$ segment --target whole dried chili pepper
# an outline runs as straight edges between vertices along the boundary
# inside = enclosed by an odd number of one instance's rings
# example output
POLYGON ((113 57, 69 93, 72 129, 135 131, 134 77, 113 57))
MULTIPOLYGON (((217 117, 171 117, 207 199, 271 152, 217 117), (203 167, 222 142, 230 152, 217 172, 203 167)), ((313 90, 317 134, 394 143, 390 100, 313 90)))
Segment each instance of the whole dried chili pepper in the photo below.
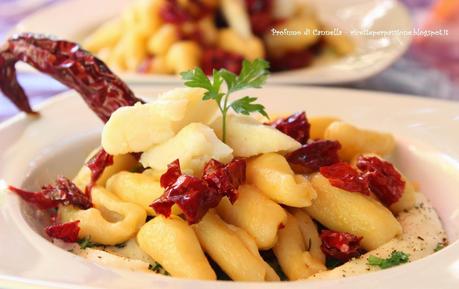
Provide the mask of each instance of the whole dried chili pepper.
POLYGON ((102 121, 106 122, 115 110, 123 106, 129 106, 142 101, 135 97, 133 93, 123 81, 111 72, 109 68, 100 60, 75 43, 63 40, 54 39, 40 34, 23 33, 11 37, 0 50, 0 90, 21 110, 27 113, 34 113, 23 89, 17 80, 15 65, 18 61, 22 61, 32 66, 39 71, 47 74, 70 88, 75 89, 83 98, 88 105, 99 117, 102 121))

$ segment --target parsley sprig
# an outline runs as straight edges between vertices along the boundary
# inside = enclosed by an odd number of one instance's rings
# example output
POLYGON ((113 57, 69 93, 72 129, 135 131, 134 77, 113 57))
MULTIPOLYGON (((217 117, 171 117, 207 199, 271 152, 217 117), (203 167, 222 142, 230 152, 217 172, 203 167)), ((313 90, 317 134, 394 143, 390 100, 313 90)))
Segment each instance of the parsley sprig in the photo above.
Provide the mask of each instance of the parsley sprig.
POLYGON ((385 259, 383 258, 377 257, 372 255, 368 257, 368 263, 369 265, 378 266, 382 269, 384 269, 400 265, 400 264, 407 263, 409 260, 409 254, 399 251, 394 250, 389 257, 385 259))
POLYGON ((215 100, 222 115, 222 138, 225 143, 226 137, 226 122, 227 114, 230 108, 237 113, 248 115, 255 112, 269 118, 263 105, 256 103, 257 98, 248 96, 230 102, 229 98, 232 93, 248 88, 260 88, 266 81, 269 75, 269 63, 261 59, 257 59, 252 62, 245 60, 243 62, 241 72, 237 75, 225 69, 215 70, 209 79, 202 70, 198 67, 192 70, 181 73, 182 80, 185 80, 185 85, 189 87, 196 87, 206 89, 203 100, 215 100), (226 83, 226 92, 222 92, 223 83, 226 83))

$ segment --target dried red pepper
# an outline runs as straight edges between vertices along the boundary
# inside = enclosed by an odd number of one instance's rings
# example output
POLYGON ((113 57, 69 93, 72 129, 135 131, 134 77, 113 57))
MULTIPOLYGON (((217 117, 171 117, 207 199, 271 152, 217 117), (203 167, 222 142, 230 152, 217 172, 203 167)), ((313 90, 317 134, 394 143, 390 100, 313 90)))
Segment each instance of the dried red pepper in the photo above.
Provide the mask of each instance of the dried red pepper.
POLYGON ((309 138, 310 130, 310 124, 307 119, 305 111, 299 112, 291 115, 285 118, 279 119, 270 124, 272 126, 293 138, 302 144, 306 144, 309 138))
POLYGON ((299 174, 307 174, 318 171, 322 167, 331 165, 339 162, 338 152, 341 147, 340 143, 336 141, 326 140, 319 140, 304 145, 300 148, 286 155, 287 160, 294 171, 299 174))
POLYGON ((368 157, 360 156, 357 162, 357 167, 362 173, 364 178, 368 181, 370 189, 381 201, 384 205, 389 206, 396 202, 401 198, 405 188, 405 182, 402 178, 401 174, 396 170, 392 164, 377 157, 368 157))
POLYGON ((69 243, 76 242, 78 239, 78 235, 80 230, 79 223, 81 221, 76 221, 60 224, 52 225, 45 228, 45 231, 49 237, 64 240, 62 241, 69 242, 69 243))
POLYGON ((245 0, 245 4, 249 15, 251 26, 253 33, 260 36, 262 35, 276 24, 276 20, 272 17, 273 1, 271 0, 245 0))
POLYGON ((75 43, 63 40, 56 40, 40 34, 23 33, 11 37, 0 50, 0 90, 21 110, 28 113, 33 113, 27 96, 17 80, 15 65, 19 60, 25 62, 41 72, 47 74, 68 87, 76 90, 83 98, 88 105, 105 123, 116 109, 123 106, 129 106, 142 101, 135 97, 133 93, 123 81, 111 72, 105 64, 75 43))
POLYGON ((201 63, 201 68, 207 75, 211 75, 214 69, 219 69, 224 68, 234 73, 239 74, 242 68, 242 64, 244 57, 238 54, 227 52, 219 48, 208 48, 204 50, 204 51, 201 63))
POLYGON ((364 237, 359 237, 349 233, 339 232, 328 230, 321 230, 320 237, 322 241, 321 248, 322 252, 328 257, 338 260, 344 263, 351 259, 361 255, 366 251, 360 246, 360 242, 364 237))
POLYGON ((367 179, 362 177, 357 170, 347 163, 343 162, 340 162, 329 166, 321 167, 320 169, 320 173, 329 180, 330 184, 341 189, 352 192, 357 192, 361 193, 365 195, 369 195, 370 193, 367 179))
POLYGON ((197 21, 203 18, 211 13, 213 9, 203 1, 197 0, 192 0, 188 1, 186 7, 180 3, 176 0, 166 0, 160 9, 159 14, 162 20, 167 23, 178 24, 182 24, 186 22, 193 21, 197 21))
POLYGON ((180 165, 179 161, 177 160, 168 165, 168 170, 162 176, 160 181, 165 190, 164 194, 150 205, 154 209, 156 213, 161 214, 167 217, 171 215, 171 207, 176 203, 184 214, 189 224, 193 224, 199 222, 209 209, 216 207, 222 198, 226 195, 233 203, 237 197, 237 190, 240 184, 245 181, 245 175, 246 163, 244 159, 235 159, 225 166, 216 160, 211 160, 206 164, 202 178, 181 174, 180 165))
POLYGON ((87 185, 86 189, 86 193, 88 196, 92 188, 100 177, 106 168, 112 165, 113 165, 114 161, 113 156, 108 154, 102 147, 86 164, 86 166, 90 169, 91 173, 91 179, 89 184, 87 185))
POLYGON ((40 209, 44 210, 48 209, 55 208, 60 204, 67 205, 72 205, 84 209, 92 207, 91 199, 79 189, 75 184, 65 177, 58 177, 54 185, 49 185, 43 186, 41 190, 37 192, 33 192, 27 191, 10 186, 9 190, 17 194, 26 201, 35 205, 40 209))

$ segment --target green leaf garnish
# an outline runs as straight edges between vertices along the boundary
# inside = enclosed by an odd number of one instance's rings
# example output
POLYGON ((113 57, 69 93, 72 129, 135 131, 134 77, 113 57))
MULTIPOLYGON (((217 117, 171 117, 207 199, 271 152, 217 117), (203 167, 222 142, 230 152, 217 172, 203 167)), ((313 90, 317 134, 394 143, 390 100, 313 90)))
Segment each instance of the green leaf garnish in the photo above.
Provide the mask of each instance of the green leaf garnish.
POLYGON ((245 60, 243 62, 241 72, 237 75, 225 69, 214 70, 211 79, 206 76, 202 69, 198 67, 192 70, 181 73, 181 77, 185 81, 184 84, 189 87, 198 87, 206 90, 202 100, 214 100, 217 104, 219 109, 222 114, 222 138, 225 143, 226 137, 226 120, 227 114, 230 108, 237 113, 248 115, 252 113, 258 113, 269 118, 263 105, 256 103, 257 98, 246 96, 230 103, 229 98, 230 94, 247 88, 260 88, 266 81, 269 74, 269 63, 261 59, 257 59, 252 62, 245 60), (222 92, 222 87, 223 81, 226 85, 226 92, 222 92))
POLYGON ((389 257, 385 259, 383 258, 377 257, 372 255, 368 257, 368 263, 369 265, 378 266, 382 269, 384 269, 400 265, 401 264, 409 262, 409 254, 400 251, 396 251, 394 250, 389 257))
POLYGON ((170 275, 162 266, 162 265, 156 262, 154 263, 149 265, 148 269, 157 273, 162 274, 167 276, 171 276, 170 275))
POLYGON ((437 243, 436 247, 434 248, 434 252, 437 252, 441 250, 447 246, 447 242, 444 241, 442 242, 437 243))
POLYGON ((77 242, 80 246, 80 249, 85 250, 83 249, 94 247, 100 246, 99 244, 91 242, 91 238, 92 237, 88 236, 84 238, 77 241, 77 242))

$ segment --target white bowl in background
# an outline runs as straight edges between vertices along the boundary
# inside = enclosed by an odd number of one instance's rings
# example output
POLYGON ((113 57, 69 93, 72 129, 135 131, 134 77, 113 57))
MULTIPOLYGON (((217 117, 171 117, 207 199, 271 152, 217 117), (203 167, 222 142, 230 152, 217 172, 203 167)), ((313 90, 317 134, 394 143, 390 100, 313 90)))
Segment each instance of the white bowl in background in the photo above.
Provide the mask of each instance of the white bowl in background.
MULTIPOLYGON (((405 52, 411 41, 410 36, 392 35, 386 36, 382 35, 373 37, 356 35, 351 37, 356 45, 356 52, 328 63, 285 72, 275 73, 269 78, 269 83, 277 84, 335 84, 361 80, 379 73, 390 65, 405 52)), ((67 0, 39 10, 21 21, 12 32, 36 32, 55 35, 71 40, 79 42, 99 25, 110 18, 120 15, 131 0, 67 0)), ((412 20, 405 7, 398 0, 325 0, 316 1, 308 0, 301 0, 314 7, 323 23, 340 29, 344 32, 349 32, 353 30, 364 31, 390 31, 394 30, 407 31, 412 30, 412 20)), ((179 77, 171 75, 160 75, 118 72, 118 74, 126 81, 132 84, 143 83, 178 83, 179 77)), ((22 64, 19 69, 31 69, 22 64)))

